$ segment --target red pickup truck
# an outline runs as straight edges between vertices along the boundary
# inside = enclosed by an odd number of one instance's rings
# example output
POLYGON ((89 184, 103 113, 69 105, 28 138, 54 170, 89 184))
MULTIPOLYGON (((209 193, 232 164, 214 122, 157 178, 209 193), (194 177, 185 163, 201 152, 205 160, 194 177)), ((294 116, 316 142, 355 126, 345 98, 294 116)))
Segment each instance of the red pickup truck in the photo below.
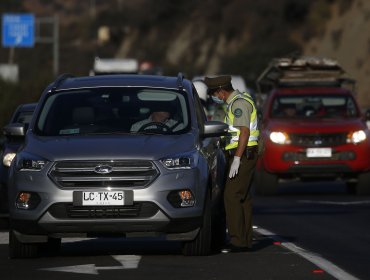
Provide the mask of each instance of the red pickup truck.
POLYGON ((366 120, 361 111, 351 90, 343 87, 343 81, 350 81, 343 78, 343 71, 332 63, 328 66, 322 61, 324 67, 319 67, 318 62, 313 66, 311 65, 313 58, 301 58, 298 64, 295 59, 274 61, 258 80, 260 86, 267 82, 273 87, 268 93, 262 109, 261 130, 265 146, 264 152, 258 163, 256 174, 256 193, 262 195, 274 195, 278 190, 279 179, 324 180, 342 179, 346 182, 349 191, 359 194, 370 194, 370 133, 366 125, 366 120))

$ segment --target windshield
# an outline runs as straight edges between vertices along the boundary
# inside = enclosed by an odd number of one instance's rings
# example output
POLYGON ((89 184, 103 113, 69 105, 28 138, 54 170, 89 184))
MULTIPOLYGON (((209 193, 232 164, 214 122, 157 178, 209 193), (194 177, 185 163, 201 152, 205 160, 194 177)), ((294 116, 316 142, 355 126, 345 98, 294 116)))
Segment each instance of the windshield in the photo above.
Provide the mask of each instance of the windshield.
POLYGON ((358 111, 352 96, 336 95, 321 95, 313 94, 315 95, 306 94, 308 95, 291 96, 293 95, 277 96, 273 102, 271 110, 271 117, 286 118, 298 117, 307 118, 352 118, 358 116, 358 111))
POLYGON ((81 89, 63 91, 59 91, 48 96, 38 117, 34 131, 37 134, 45 136, 65 136, 87 134, 136 133, 151 134, 179 134, 187 132, 190 126, 190 120, 186 96, 182 91, 162 89, 144 88, 124 88, 116 87, 114 88, 103 88, 81 89))

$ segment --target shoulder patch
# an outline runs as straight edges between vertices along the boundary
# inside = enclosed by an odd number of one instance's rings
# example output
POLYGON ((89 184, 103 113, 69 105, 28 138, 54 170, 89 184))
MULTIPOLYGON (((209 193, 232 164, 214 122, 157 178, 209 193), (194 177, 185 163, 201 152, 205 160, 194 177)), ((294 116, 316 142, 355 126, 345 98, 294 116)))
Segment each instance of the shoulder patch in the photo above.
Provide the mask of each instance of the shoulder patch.
POLYGON ((242 116, 243 112, 240 108, 236 108, 233 113, 236 118, 238 118, 242 116))

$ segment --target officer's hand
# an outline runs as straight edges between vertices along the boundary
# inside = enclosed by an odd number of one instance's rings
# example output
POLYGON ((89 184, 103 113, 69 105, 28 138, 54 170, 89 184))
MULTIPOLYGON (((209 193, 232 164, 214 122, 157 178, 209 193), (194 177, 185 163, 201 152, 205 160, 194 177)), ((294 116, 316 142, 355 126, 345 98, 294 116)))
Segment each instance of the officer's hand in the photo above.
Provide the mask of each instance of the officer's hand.
POLYGON ((230 178, 232 178, 238 174, 238 170, 240 165, 240 157, 236 156, 234 156, 234 158, 230 168, 229 177, 230 178))

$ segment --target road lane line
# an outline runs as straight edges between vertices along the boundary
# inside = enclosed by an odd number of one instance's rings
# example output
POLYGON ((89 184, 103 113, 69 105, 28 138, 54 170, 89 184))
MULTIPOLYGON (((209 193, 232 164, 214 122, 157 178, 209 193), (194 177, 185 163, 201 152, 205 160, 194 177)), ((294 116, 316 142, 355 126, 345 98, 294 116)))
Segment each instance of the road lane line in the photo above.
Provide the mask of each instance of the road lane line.
POLYGON ((0 245, 7 245, 9 242, 9 236, 8 232, 0 232, 0 245))
POLYGON ((370 200, 358 201, 340 202, 342 201, 324 201, 306 200, 299 200, 298 203, 314 204, 331 205, 339 205, 343 206, 352 205, 359 205, 370 204, 370 200))
POLYGON ((310 262, 322 269, 326 272, 334 277, 339 280, 359 280, 359 279, 345 271, 329 261, 318 255, 312 252, 306 250, 294 244, 295 243, 288 242, 276 234, 272 232, 257 226, 253 226, 253 230, 262 235, 273 239, 276 241, 280 242, 280 245, 289 250, 299 255, 310 262))

